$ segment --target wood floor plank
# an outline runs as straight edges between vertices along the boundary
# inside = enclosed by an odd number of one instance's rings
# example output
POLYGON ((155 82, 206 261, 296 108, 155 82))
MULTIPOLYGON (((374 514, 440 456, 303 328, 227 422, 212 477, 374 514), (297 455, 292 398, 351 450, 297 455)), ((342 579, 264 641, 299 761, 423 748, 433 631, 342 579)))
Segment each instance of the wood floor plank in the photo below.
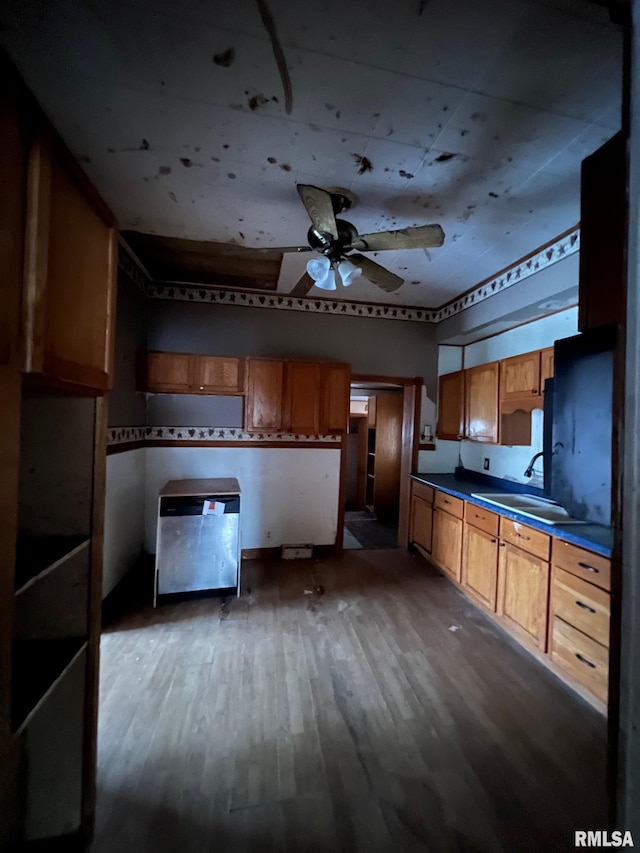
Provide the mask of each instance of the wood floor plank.
POLYGON ((243 567, 243 597, 210 597, 152 608, 146 605, 120 617, 102 637, 97 829, 92 853, 190 853, 334 851, 409 851, 489 853, 572 849, 574 830, 606 827, 606 724, 602 717, 506 635, 425 561, 403 551, 357 551, 319 561, 255 561, 243 567))

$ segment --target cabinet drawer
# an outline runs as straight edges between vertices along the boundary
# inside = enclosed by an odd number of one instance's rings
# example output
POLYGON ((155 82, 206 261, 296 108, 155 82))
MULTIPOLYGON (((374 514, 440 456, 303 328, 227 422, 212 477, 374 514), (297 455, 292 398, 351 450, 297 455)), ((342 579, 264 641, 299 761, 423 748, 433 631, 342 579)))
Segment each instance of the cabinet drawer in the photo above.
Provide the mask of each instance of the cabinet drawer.
POLYGON ((434 500, 434 491, 433 487, 414 480, 412 482, 412 495, 416 497, 420 498, 428 503, 433 504, 434 500))
POLYGON ((554 566, 553 572, 552 601, 553 614, 575 627, 602 645, 609 648, 610 597, 608 593, 572 574, 554 566))
POLYGON ((550 542, 550 536, 547 534, 513 520, 501 516, 500 523, 500 538, 524 550, 545 560, 549 560, 550 542))
POLYGON ((553 623, 551 642, 551 659, 573 678, 588 689, 603 701, 607 701, 608 689, 608 666, 609 658, 608 649, 556 616, 553 623))
POLYGON ((553 564, 606 590, 610 590, 611 584, 611 563, 609 559, 562 540, 554 538, 552 548, 552 560, 553 564))
POLYGON ((495 513, 484 509, 468 502, 465 502, 465 521, 470 524, 494 536, 498 536, 499 522, 499 516, 495 513))
POLYGON ((435 507, 451 514, 458 518, 462 519, 464 512, 464 501, 445 493, 436 490, 434 503, 435 507))

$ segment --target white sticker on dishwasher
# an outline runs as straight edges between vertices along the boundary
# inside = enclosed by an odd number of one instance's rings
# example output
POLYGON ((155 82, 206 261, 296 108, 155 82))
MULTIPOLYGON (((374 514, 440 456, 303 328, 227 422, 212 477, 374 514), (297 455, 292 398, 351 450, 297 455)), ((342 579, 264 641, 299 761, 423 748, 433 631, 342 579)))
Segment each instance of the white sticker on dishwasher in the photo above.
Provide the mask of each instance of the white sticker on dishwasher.
POLYGON ((225 512, 225 503, 221 501, 204 500, 203 504, 202 515, 207 515, 211 514, 216 515, 223 515, 225 512))

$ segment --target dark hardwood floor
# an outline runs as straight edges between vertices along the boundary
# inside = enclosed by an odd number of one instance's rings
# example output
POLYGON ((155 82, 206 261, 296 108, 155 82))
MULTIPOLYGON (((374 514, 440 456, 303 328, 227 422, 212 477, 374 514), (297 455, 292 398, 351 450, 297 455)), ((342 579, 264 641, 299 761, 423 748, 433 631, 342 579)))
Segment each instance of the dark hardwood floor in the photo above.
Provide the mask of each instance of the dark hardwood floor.
POLYGON ((496 627, 421 558, 401 551, 347 551, 341 559, 250 563, 243 573, 243 597, 183 602, 152 610, 148 605, 116 620, 102 638, 97 831, 92 853, 261 853, 265 851, 572 851, 574 829, 606 829, 605 789, 606 721, 496 627))

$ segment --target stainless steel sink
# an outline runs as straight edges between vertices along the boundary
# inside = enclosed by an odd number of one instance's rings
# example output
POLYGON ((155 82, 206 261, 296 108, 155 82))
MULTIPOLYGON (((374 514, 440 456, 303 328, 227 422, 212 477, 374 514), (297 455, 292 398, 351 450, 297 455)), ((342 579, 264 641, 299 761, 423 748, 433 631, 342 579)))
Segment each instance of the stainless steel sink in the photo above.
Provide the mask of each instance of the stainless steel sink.
POLYGON ((482 493, 473 493, 471 496, 503 508, 508 509, 550 525, 557 524, 582 524, 586 522, 571 518, 565 509, 556 502, 546 498, 527 494, 499 493, 486 494, 482 493))

